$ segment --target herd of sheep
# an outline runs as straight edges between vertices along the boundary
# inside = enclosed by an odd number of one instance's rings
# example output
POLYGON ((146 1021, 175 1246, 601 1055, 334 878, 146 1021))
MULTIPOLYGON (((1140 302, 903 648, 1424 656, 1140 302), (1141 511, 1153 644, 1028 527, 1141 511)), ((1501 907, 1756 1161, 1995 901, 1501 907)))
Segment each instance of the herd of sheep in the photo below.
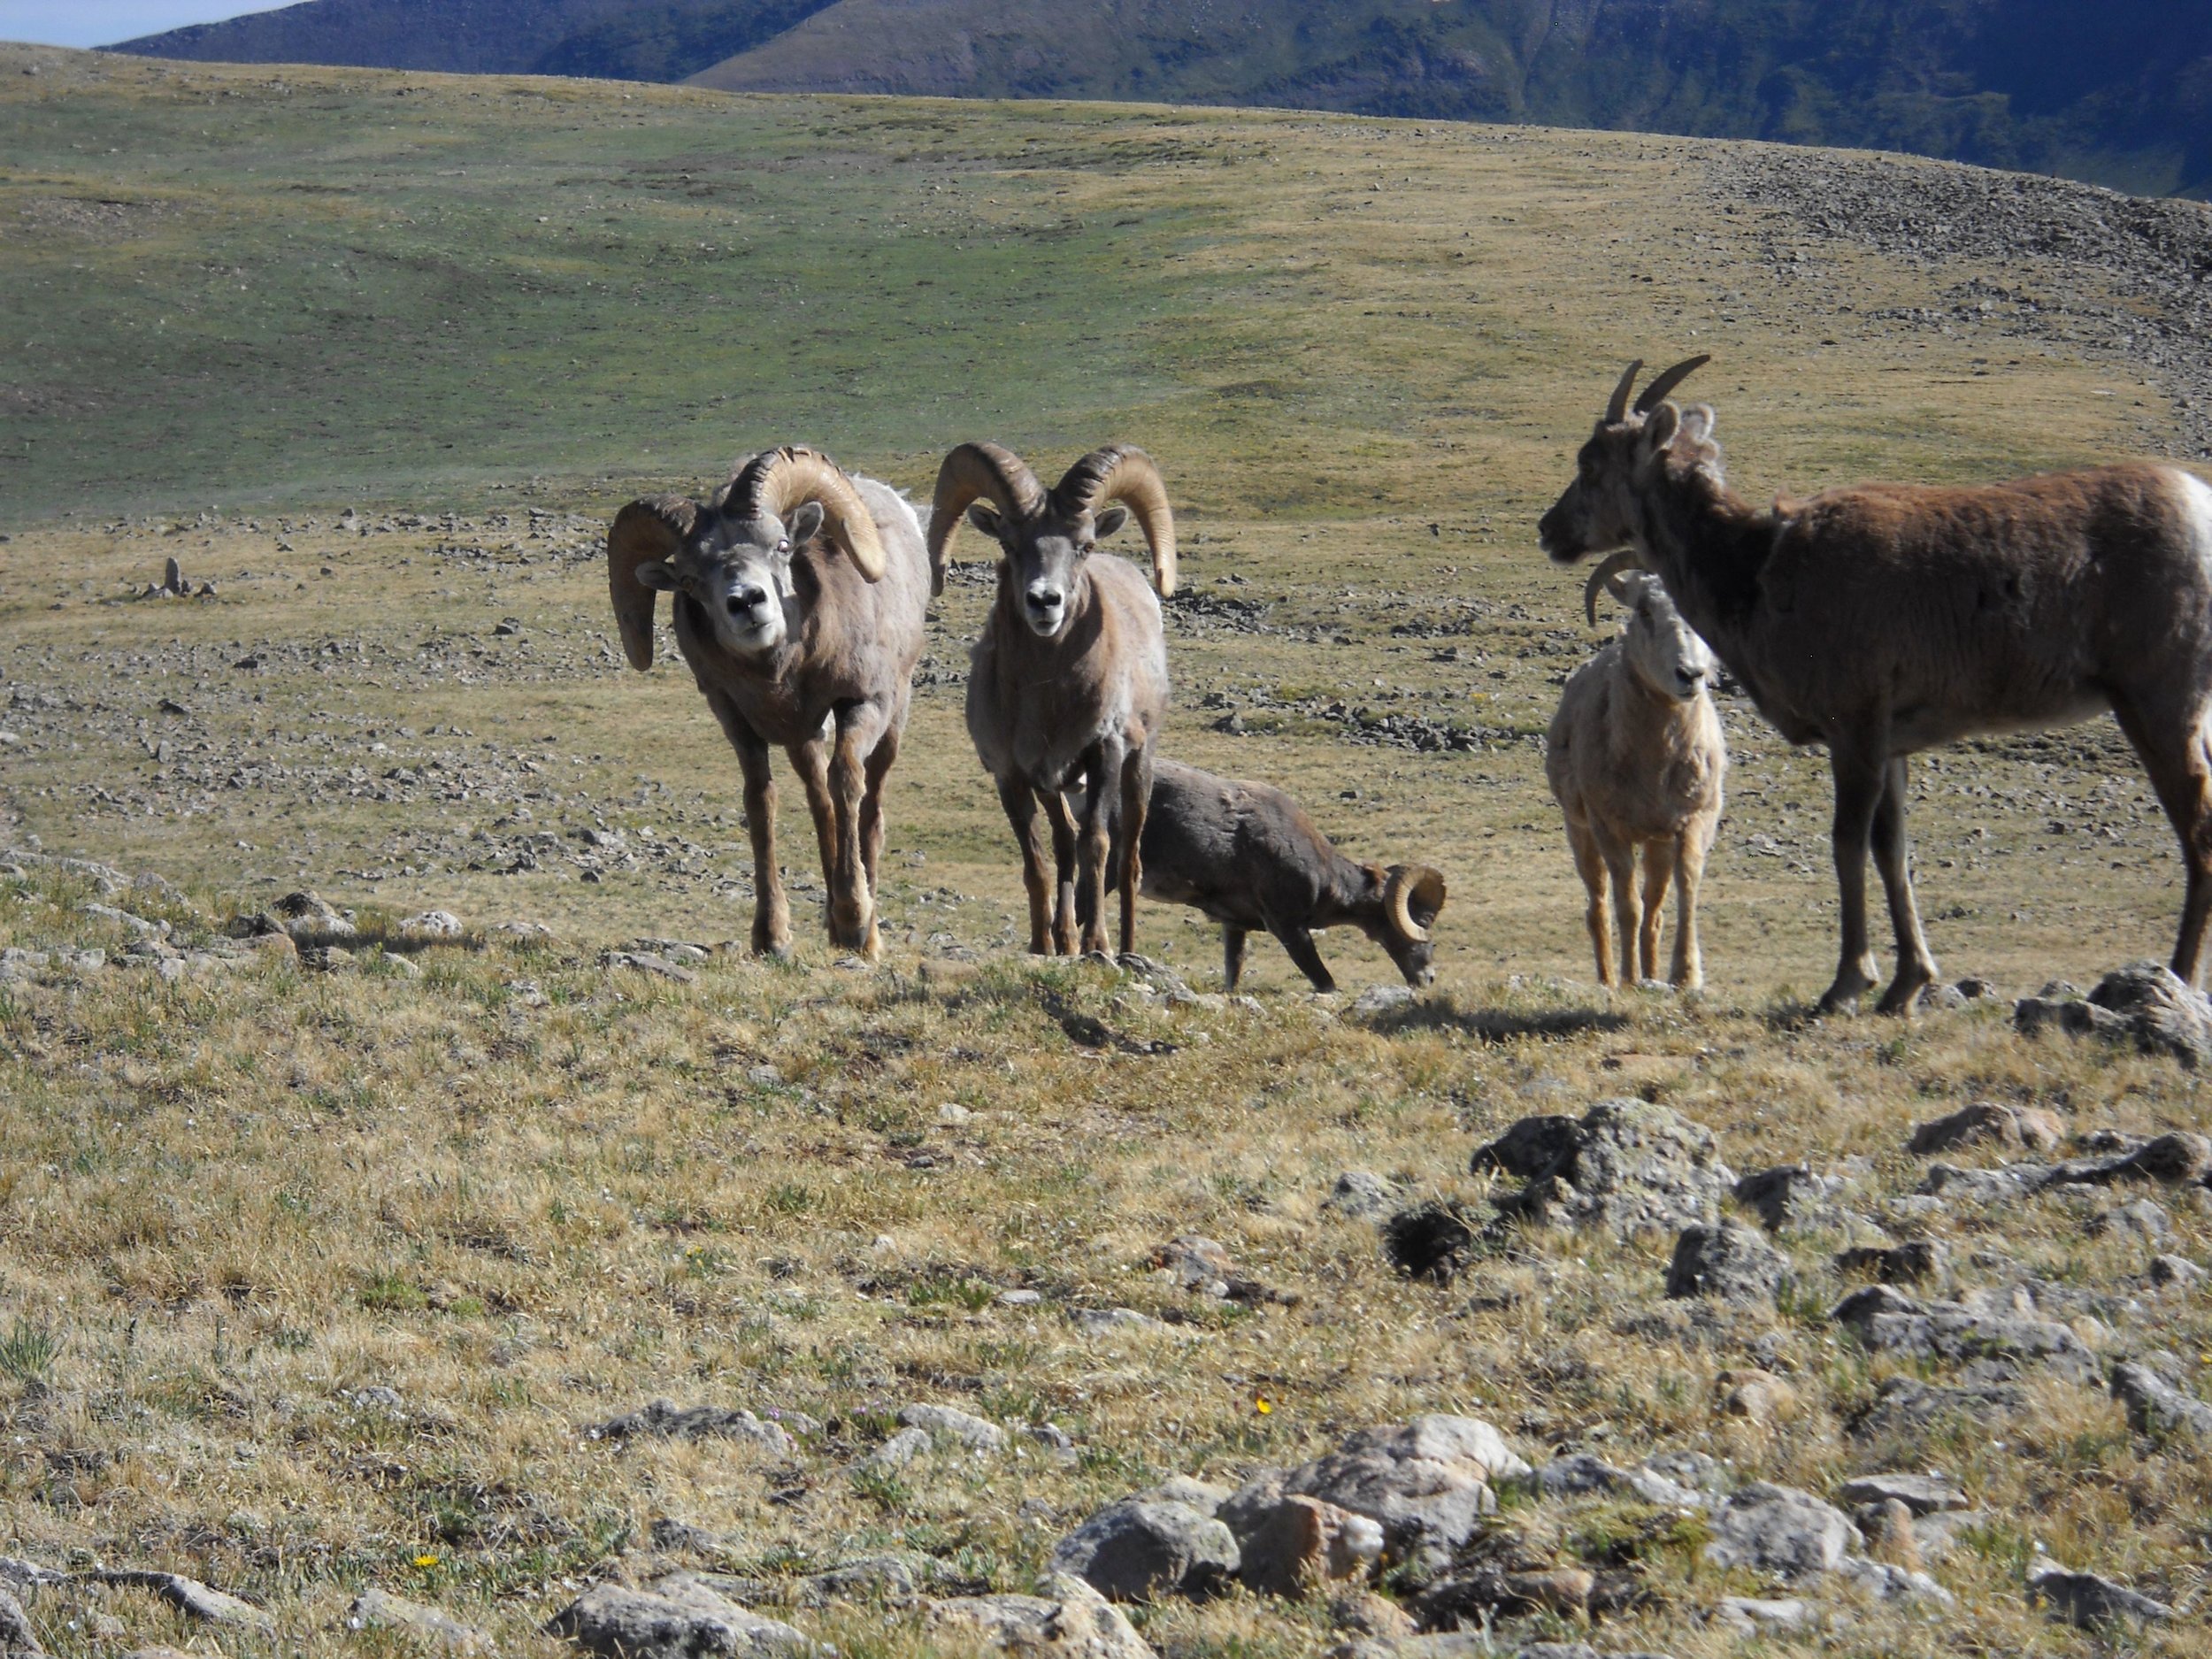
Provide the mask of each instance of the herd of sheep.
MULTIPOLYGON (((1719 661, 1787 741, 1830 749, 1843 947, 1823 1010, 1851 1005, 1878 981, 1864 920, 1865 859, 1870 848, 1896 930, 1898 970, 1879 1006, 1901 1012, 1937 978, 1913 902, 1903 820, 1907 756, 1961 736, 2066 725, 2109 709, 2135 748, 2180 838, 2187 880, 2173 971, 2193 981, 2212 888, 2212 487, 2177 466, 2130 463, 1968 488, 1870 484, 1755 508, 1727 488, 1712 409, 1669 401, 1702 357, 1674 365, 1631 402, 1641 365, 1624 373, 1538 539, 1560 564, 1605 553, 1584 589, 1592 626, 1601 592, 1627 610, 1627 628, 1568 680, 1548 735, 1547 772, 1588 898, 1587 928, 1602 983, 1656 979, 1664 895, 1678 895, 1671 983, 1701 984, 1695 901, 1721 813, 1726 754, 1711 692, 1719 661)), ((754 456, 708 501, 652 497, 624 507, 608 534, 611 597, 630 662, 651 665, 657 593, 672 594, 677 643, 741 760, 756 874, 755 950, 787 950, 792 926, 779 872, 770 744, 784 748, 807 795, 826 880, 831 942, 873 958, 883 787, 903 733, 926 621, 964 522, 999 547, 996 599, 971 655, 965 721, 1020 845, 1034 953, 1103 952, 1108 889, 1118 895, 1118 951, 1133 952, 1138 895, 1193 906, 1223 926, 1226 981, 1236 986, 1251 931, 1271 933, 1318 990, 1334 988, 1312 934, 1352 926, 1383 946, 1410 985, 1427 984, 1446 879, 1432 866, 1358 864, 1339 852, 1286 795, 1263 783, 1225 780, 1156 754, 1169 695, 1162 599, 1177 583, 1175 527, 1164 480, 1143 450, 1111 444, 1081 457, 1049 488, 1010 449, 973 442, 944 457, 926 530, 902 494, 795 446, 754 456), (1095 548, 1133 518, 1149 547, 1151 577, 1095 548), (1038 808, 1052 837, 1048 873, 1038 808)))

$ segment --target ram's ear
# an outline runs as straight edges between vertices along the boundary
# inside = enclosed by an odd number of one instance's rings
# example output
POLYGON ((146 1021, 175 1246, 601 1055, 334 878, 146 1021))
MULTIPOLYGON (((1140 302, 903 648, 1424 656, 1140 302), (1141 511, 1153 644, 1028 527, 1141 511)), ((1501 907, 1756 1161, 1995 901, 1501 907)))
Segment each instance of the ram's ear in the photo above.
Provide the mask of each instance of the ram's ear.
POLYGON ((1096 516, 1094 530, 1094 539, 1102 540, 1110 538, 1120 530, 1128 521, 1129 513, 1126 508, 1118 504, 1110 507, 1096 516))
POLYGON ((1640 442, 1643 455, 1647 457, 1663 454, 1672 442, 1680 426, 1680 411, 1672 403, 1663 403, 1647 417, 1640 434, 1640 442))
POLYGON ((979 500, 970 506, 966 514, 967 521, 979 533, 995 539, 1002 537, 1003 519, 997 509, 987 502, 979 500))
POLYGON ((826 511, 819 502, 809 501, 795 509, 787 523, 787 536, 794 547, 803 546, 812 540, 821 529, 826 511))
POLYGON ((640 585, 658 592, 674 592, 679 585, 672 565, 665 561, 653 561, 638 565, 634 572, 634 578, 640 585))

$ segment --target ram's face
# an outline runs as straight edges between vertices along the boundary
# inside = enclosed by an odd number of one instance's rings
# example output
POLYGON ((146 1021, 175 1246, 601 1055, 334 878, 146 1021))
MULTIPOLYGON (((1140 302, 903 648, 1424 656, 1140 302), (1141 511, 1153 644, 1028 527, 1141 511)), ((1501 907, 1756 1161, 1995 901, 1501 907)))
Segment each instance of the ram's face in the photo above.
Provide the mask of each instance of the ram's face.
POLYGON ((1624 601, 1629 605, 1629 623, 1623 647, 1637 676, 1657 695, 1684 703, 1694 701, 1711 682, 1717 671, 1714 657, 1703 641, 1682 618, 1656 576, 1639 571, 1623 578, 1624 601))
POLYGON ((649 588, 687 595, 704 615, 718 645, 733 657, 757 656, 780 648, 796 626, 796 590, 791 572, 795 550, 819 528, 823 510, 810 502, 797 509, 789 525, 772 516, 744 519, 717 516, 706 518, 675 559, 639 567, 638 580, 649 588))
POLYGON ((1087 513, 1071 520, 1047 518, 1027 524, 1015 525, 987 503, 977 503, 969 510, 969 523, 998 541, 1007 563, 1013 592, 1024 623, 1038 637, 1048 640, 1059 638, 1068 626, 1081 563, 1092 553, 1098 540, 1119 529, 1128 516, 1124 509, 1113 506, 1094 518, 1087 513))

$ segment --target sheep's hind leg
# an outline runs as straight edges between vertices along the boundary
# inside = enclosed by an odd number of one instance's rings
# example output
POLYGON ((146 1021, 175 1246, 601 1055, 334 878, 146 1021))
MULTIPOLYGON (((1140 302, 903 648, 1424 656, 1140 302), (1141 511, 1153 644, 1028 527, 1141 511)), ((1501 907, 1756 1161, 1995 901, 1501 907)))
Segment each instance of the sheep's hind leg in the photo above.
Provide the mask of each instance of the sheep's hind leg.
POLYGON ((780 878, 775 834, 776 792, 771 768, 769 749, 726 695, 710 692, 707 699, 739 758, 744 783, 744 807, 749 841, 753 850, 756 905, 749 945, 756 955, 784 955, 789 951, 791 933, 787 901, 780 878))
POLYGON ((1026 782, 1002 779, 997 783, 1002 803, 1015 833, 1023 861, 1023 875, 1029 904, 1031 926, 1030 953, 1041 956, 1052 954, 1048 931, 1049 879, 1036 824, 1036 797, 1026 782))
POLYGON ((1832 844, 1839 892, 1841 944, 1836 979, 1816 1004, 1817 1012, 1827 1015, 1853 1006, 1876 984, 1878 969, 1870 948, 1865 911, 1866 864, 1872 826, 1886 788, 1886 731, 1877 741, 1860 743, 1831 739, 1831 753, 1835 805, 1832 828, 1832 844))
POLYGON ((1237 990, 1244 966, 1248 936, 1245 928, 1225 924, 1223 930, 1225 989, 1232 994, 1237 990))
POLYGON ((1643 849, 1644 872, 1641 919, 1638 940, 1638 973, 1640 982, 1650 983, 1658 979, 1658 951, 1663 924, 1663 903, 1672 874, 1676 841, 1671 838, 1647 842, 1643 849))
POLYGON ((1120 852, 1118 879, 1120 900, 1120 953, 1125 956, 1133 953, 1135 915, 1142 870, 1141 843, 1148 813, 1152 778, 1151 753, 1148 746, 1133 746, 1121 768, 1120 852))
POLYGON ((1909 841, 1905 830, 1905 798, 1908 782, 1906 760, 1901 756, 1890 761, 1885 773, 1885 788, 1871 826, 1873 858, 1884 885, 1897 947, 1897 972, 1877 1007, 1879 1013, 1910 1012, 1924 988, 1934 983, 1939 971, 1924 940, 1910 880, 1909 841))
POLYGON ((1587 892, 1586 923, 1593 947, 1599 985, 1609 988, 1616 985, 1609 896, 1609 870, 1588 828, 1568 823, 1568 836, 1576 867, 1587 892))
POLYGON ((833 945, 860 952, 872 961, 879 951, 864 848, 864 805, 867 794, 867 765, 879 726, 873 710, 864 704, 841 712, 834 752, 827 772, 833 812, 834 859, 825 865, 830 894, 830 932, 833 945))
POLYGON ((2208 919, 2212 918, 2212 757, 2202 732, 2207 713, 2194 709, 2171 710, 2155 725, 2145 718, 2132 699, 2115 696, 2114 713, 2141 760, 2179 841, 2185 874, 2184 904, 2170 968, 2177 976, 2193 986, 2197 981, 2208 919))
POLYGON ((1041 792, 1051 826, 1056 879, 1052 925, 1054 946, 1059 955, 1075 955, 1078 920, 1087 929, 1094 925, 1094 916, 1082 915, 1075 879, 1078 855, 1078 826, 1061 788, 1041 792))
POLYGON ((1106 936, 1103 922, 1105 877, 1110 855, 1114 799, 1126 755, 1125 745, 1118 740, 1104 740, 1097 746, 1087 766, 1079 851, 1079 910, 1083 921, 1081 945, 1083 954, 1105 954, 1106 936))

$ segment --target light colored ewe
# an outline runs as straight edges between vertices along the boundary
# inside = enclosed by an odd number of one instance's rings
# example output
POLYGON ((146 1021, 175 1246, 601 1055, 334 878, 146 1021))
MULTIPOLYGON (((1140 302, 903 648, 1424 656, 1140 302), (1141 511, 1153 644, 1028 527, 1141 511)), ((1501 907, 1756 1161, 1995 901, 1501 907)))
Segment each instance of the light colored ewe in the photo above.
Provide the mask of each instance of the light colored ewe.
POLYGON ((1444 876, 1426 864, 1359 864, 1340 852, 1290 796, 1264 782, 1229 780, 1162 757, 1156 760, 1141 842, 1141 891, 1145 896, 1193 907, 1223 926, 1225 987, 1233 992, 1240 980, 1248 933, 1263 930, 1275 937, 1318 992, 1337 988, 1311 935, 1335 926, 1356 927, 1386 951, 1409 986, 1423 987, 1433 981, 1432 927, 1448 896, 1444 876))
POLYGON ((778 863, 770 743, 784 747, 808 796, 829 896, 830 941, 873 959, 880 953, 873 897, 882 839, 881 794, 907 719, 912 672, 922 650, 931 584, 921 526, 910 504, 887 484, 846 474, 823 454, 788 447, 754 457, 707 503, 665 497, 632 502, 616 518, 607 541, 611 601, 630 664, 642 671, 653 663, 656 594, 671 592, 678 646, 741 762, 757 886, 751 948, 763 955, 787 951, 792 927, 778 863))
POLYGON ((1084 951, 1103 951, 1104 890, 1110 864, 1120 895, 1120 952, 1133 952, 1142 833, 1151 786, 1152 745, 1166 713, 1168 689, 1164 634, 1158 597, 1172 594, 1176 572, 1175 532, 1164 483, 1141 449, 1110 445, 1080 458, 1048 492, 1019 457, 994 442, 964 443, 945 457, 936 486, 927 549, 939 588, 963 517, 1001 547, 996 600, 972 653, 965 718, 979 759, 994 778, 1023 854, 1033 953, 1074 954, 1079 915, 1084 951), (1152 586, 1125 560, 1092 557, 1097 541, 1114 534, 1133 512, 1152 553, 1152 586), (1035 819, 1041 802, 1051 823, 1057 889, 1050 887, 1035 819), (1117 857, 1110 841, 1117 817, 1134 830, 1117 857), (1080 788, 1080 810, 1071 813, 1065 791, 1080 788))
POLYGON ((1594 627, 1598 593, 1604 588, 1630 611, 1626 631, 1570 677, 1548 733, 1545 767, 1588 899, 1586 918, 1600 983, 1655 979, 1663 901, 1671 881, 1677 891, 1678 919, 1669 982, 1695 989, 1703 980, 1695 913, 1704 864, 1721 815, 1727 750, 1709 687, 1715 670, 1711 653, 1678 613, 1657 578, 1608 560, 1585 586, 1586 613, 1594 627), (1644 885, 1640 902, 1634 880, 1638 849, 1643 851, 1644 885), (1608 890, 1619 938, 1619 974, 1616 971, 1608 890))
POLYGON ((2178 835, 2187 879, 2172 971, 2194 981, 2212 895, 2212 488, 2177 466, 2130 463, 1971 488, 1862 485, 1758 509, 1727 488, 1712 411, 1663 401, 1703 356, 1666 371, 1629 407, 1639 365, 1632 365, 1578 457, 1577 477, 1541 520, 1541 545, 1559 563, 1625 546, 1662 580, 1677 604, 1786 740, 1828 745, 1836 795, 1832 837, 1843 924, 1839 966, 1820 1009, 1849 1006, 1877 982, 1865 918, 1865 867, 1870 844, 1887 895, 1899 963, 1879 1008, 1903 1011, 1937 976, 1914 904, 1905 830, 1906 756, 1966 735, 2057 727, 2110 710, 2137 751, 2178 835))

